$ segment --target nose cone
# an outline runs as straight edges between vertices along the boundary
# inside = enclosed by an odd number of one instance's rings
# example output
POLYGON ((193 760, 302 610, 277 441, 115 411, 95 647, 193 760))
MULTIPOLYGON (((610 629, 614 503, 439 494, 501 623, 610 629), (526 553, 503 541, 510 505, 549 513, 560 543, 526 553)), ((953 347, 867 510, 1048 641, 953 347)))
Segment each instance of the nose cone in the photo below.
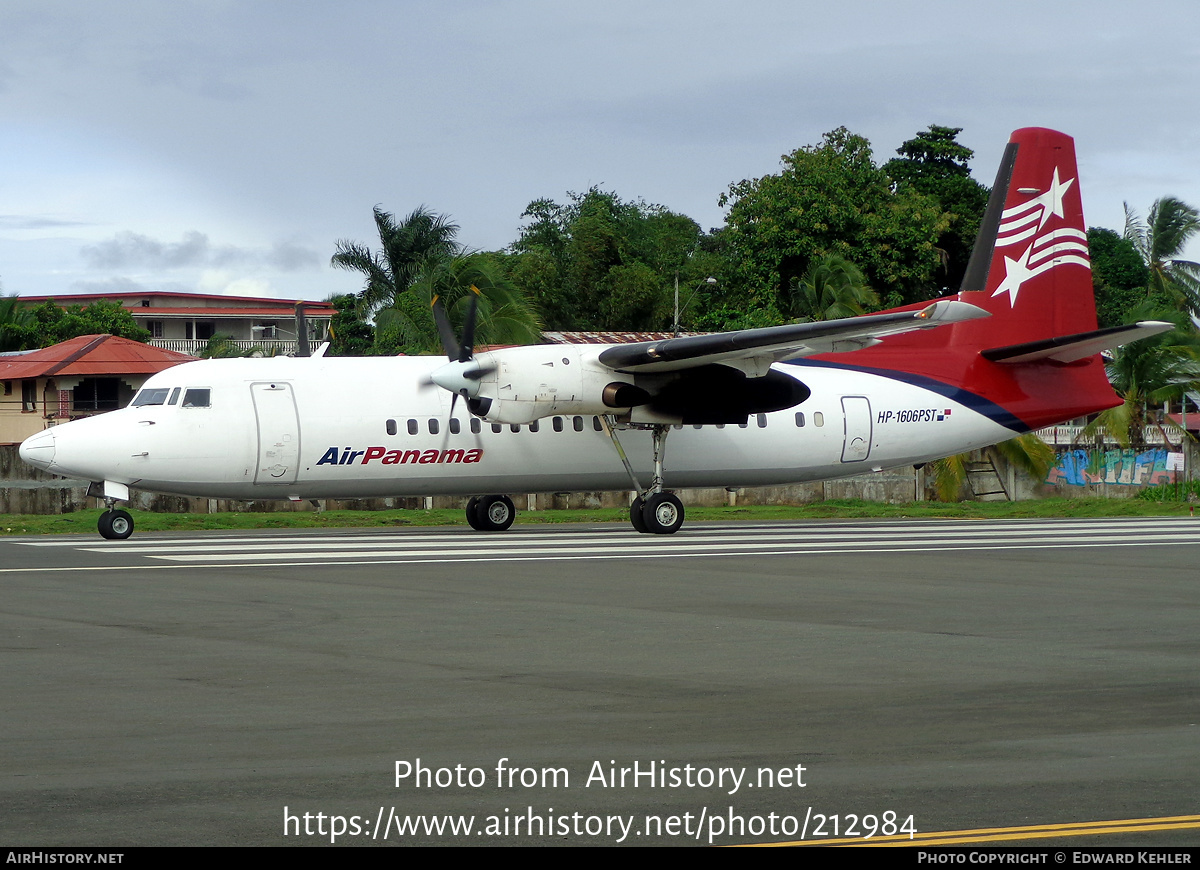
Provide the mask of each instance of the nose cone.
POLYGON ((55 437, 53 429, 47 429, 32 436, 24 441, 19 448, 19 454, 21 459, 28 464, 40 469, 47 470, 53 465, 55 454, 55 437))

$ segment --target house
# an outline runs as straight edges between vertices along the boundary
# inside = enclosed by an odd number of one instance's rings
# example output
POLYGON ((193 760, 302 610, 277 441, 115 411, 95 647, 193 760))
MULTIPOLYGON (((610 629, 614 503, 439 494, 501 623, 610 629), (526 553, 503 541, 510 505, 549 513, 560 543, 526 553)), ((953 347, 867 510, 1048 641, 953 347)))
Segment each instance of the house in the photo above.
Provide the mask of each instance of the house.
POLYGON ((151 344, 157 347, 197 355, 214 335, 229 336, 237 347, 274 349, 281 353, 293 353, 297 351, 296 317, 297 309, 304 314, 310 342, 313 346, 326 339, 330 322, 335 310, 331 304, 270 298, 229 296, 179 292, 119 292, 49 297, 22 296, 22 304, 33 305, 49 300, 63 306, 78 304, 85 306, 101 300, 115 302, 128 309, 137 324, 151 333, 151 344))
POLYGON ((0 354, 0 443, 17 443, 51 425, 125 406, 149 376, 176 365, 193 360, 193 356, 110 335, 88 335, 74 338, 40 350, 0 354))

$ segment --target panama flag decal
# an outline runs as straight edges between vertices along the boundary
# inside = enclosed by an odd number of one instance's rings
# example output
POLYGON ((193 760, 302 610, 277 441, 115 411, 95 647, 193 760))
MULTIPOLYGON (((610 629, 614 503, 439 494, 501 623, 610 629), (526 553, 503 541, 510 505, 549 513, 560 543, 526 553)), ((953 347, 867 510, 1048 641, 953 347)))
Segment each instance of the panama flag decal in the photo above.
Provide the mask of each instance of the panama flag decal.
POLYGON ((1014 256, 1004 253, 1005 276, 992 296, 1008 293, 1011 306, 1015 306, 1019 290, 1025 282, 1060 265, 1075 265, 1090 268, 1086 235, 1081 226, 1065 226, 1063 199, 1074 183, 1074 178, 1062 181, 1056 166, 1049 187, 1036 196, 1003 210, 995 246, 997 250, 1011 247, 1020 252, 1014 256))

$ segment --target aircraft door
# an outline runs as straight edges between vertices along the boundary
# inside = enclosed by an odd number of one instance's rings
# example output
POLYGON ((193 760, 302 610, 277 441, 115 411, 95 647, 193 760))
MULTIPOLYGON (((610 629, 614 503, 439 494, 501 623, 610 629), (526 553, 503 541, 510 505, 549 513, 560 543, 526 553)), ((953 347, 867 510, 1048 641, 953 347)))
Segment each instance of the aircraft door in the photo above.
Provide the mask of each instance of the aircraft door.
POLYGON ((872 437, 872 416, 869 400, 865 397, 856 397, 849 396, 841 398, 844 414, 845 440, 841 459, 842 463, 862 461, 869 457, 872 437))
POLYGON ((259 484, 291 484, 297 480, 300 454, 300 433, 298 413, 290 383, 255 383, 250 386, 257 420, 258 454, 254 483, 259 484))

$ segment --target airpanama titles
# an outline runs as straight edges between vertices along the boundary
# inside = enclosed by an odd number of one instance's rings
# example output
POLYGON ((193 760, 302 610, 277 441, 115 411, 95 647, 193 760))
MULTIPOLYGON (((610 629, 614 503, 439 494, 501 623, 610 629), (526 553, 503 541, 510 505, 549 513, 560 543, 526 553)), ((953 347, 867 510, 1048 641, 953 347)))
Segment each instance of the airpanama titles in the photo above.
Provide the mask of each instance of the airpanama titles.
POLYGON ((483 448, 459 449, 428 449, 390 450, 381 446, 374 446, 359 450, 349 447, 329 447, 315 465, 333 465, 337 466, 354 465, 366 465, 377 461, 382 465, 411 464, 471 464, 480 462, 484 453, 483 448))

